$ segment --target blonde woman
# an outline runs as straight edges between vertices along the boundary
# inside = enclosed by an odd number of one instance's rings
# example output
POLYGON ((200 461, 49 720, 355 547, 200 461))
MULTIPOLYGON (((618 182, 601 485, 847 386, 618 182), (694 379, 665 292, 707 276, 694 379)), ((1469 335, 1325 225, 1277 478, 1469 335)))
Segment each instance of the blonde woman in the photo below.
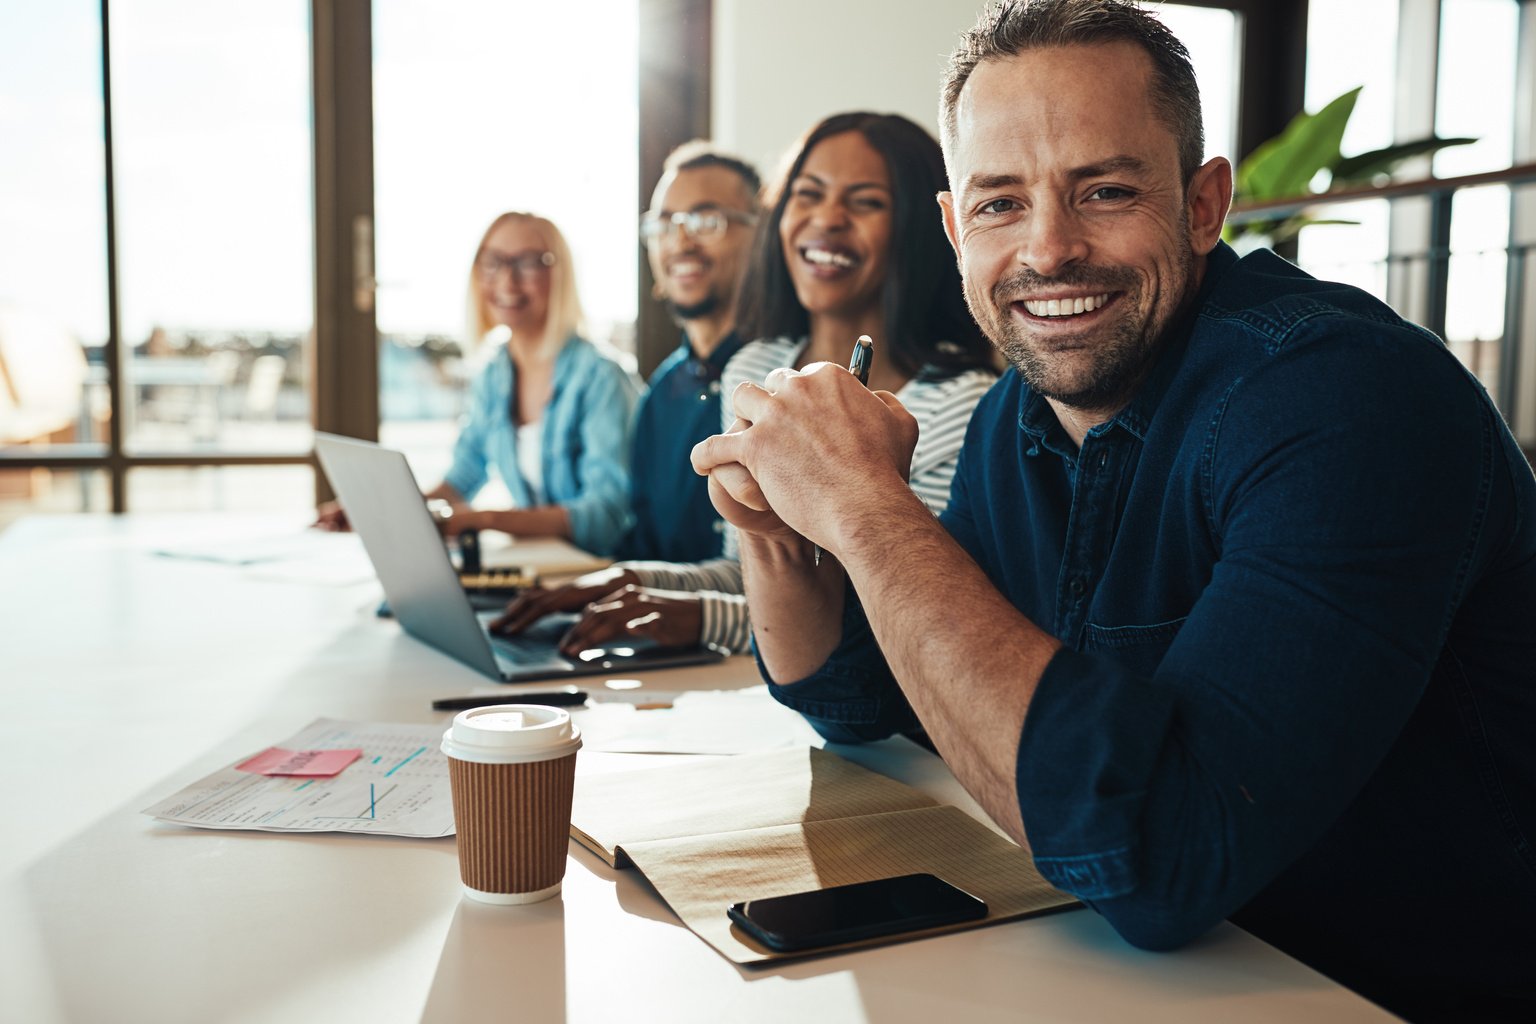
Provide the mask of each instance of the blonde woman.
POLYGON ((639 389, 628 372, 579 334, 583 319, 569 247, 555 224, 539 216, 517 212, 500 215, 486 231, 476 251, 469 278, 469 325, 472 338, 502 335, 505 339, 476 375, 471 388, 470 406, 443 482, 425 496, 447 500, 453 512, 442 525, 449 536, 468 529, 490 529, 526 536, 558 536, 596 554, 610 554, 631 523, 629 469, 631 426, 639 389), (514 501, 511 509, 479 510, 468 507, 494 471, 503 479, 514 501))

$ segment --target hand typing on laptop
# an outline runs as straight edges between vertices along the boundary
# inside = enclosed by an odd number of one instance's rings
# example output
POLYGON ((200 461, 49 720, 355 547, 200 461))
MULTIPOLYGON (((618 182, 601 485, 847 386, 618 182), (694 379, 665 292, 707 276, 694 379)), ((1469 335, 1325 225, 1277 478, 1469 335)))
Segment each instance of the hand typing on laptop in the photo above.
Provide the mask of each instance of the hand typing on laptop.
MULTIPOLYGON (((608 651, 581 637, 572 638, 572 615, 547 615, 513 638, 492 636, 483 617, 477 615, 444 546, 438 527, 416 488, 414 477, 402 454, 369 443, 317 432, 316 451, 331 483, 349 510, 349 517, 375 567, 395 619, 405 631, 493 679, 514 682, 706 663, 724 656, 718 651, 694 647, 684 650, 661 650, 654 639, 637 635, 608 651)), ((460 532, 461 549, 470 534, 460 532)))
POLYGON ((560 640, 561 653, 574 658, 582 650, 603 646, 622 638, 643 639, 650 646, 666 649, 692 647, 699 643, 702 623, 702 606, 695 594, 640 587, 633 571, 615 567, 588 574, 562 587, 552 589, 532 588, 509 603, 503 614, 488 625, 492 632, 501 635, 519 635, 550 613, 581 611, 583 616, 560 640))
POLYGON ((504 635, 517 635, 544 616, 556 612, 578 612, 628 585, 639 583, 638 577, 630 570, 617 567, 610 567, 582 575, 566 585, 554 588, 530 587, 507 604, 502 615, 490 623, 490 631, 504 635))

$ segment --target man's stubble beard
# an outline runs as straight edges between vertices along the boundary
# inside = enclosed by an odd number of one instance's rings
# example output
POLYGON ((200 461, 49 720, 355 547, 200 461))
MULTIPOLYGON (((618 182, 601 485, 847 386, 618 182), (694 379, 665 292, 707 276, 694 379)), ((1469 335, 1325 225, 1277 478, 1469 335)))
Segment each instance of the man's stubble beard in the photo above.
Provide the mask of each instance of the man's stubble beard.
POLYGON ((1167 282, 1181 293, 1166 317, 1158 320, 1156 304, 1143 320, 1136 312, 1141 287, 1135 271, 1124 268, 1076 267, 1049 279, 1025 268, 996 284, 986 299, 977 297, 967 281, 965 296, 974 318, 1034 392, 1073 408, 1095 410, 1122 407, 1164 346, 1168 330, 1189 297, 1186 293, 1194 272, 1194 255, 1187 233, 1181 236, 1178 257, 1179 280, 1167 282), (1120 293, 1118 301, 1129 305, 1132 315, 1123 315, 1108 327, 1107 335, 1095 337, 1091 365, 1083 379, 1068 382, 1053 365, 1052 357, 1031 346, 1024 326, 1008 309, 1013 298, 1052 286, 1120 293))
POLYGON ((696 320, 713 314, 722 307, 722 298, 712 291, 708 296, 698 302, 691 305, 682 305, 668 299, 668 306, 674 318, 680 321, 696 320))

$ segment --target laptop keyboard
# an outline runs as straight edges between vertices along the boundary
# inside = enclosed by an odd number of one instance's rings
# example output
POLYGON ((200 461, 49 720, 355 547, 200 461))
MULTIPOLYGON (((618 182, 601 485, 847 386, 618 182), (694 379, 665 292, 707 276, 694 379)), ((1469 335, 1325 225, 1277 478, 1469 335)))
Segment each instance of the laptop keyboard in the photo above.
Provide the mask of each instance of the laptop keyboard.
MULTIPOLYGON (((553 614, 539 620, 520 635, 506 636, 487 631, 494 652, 516 664, 525 664, 554 661, 569 661, 559 653, 558 642, 580 617, 570 614, 553 614)), ((482 620, 483 625, 489 617, 482 620)))

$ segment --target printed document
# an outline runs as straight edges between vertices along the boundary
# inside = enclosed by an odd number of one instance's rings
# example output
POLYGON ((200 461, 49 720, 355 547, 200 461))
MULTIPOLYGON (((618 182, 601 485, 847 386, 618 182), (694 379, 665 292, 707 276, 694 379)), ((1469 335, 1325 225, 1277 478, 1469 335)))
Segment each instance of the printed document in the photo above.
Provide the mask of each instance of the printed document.
POLYGON ((444 725, 386 724, 319 719, 297 734, 273 745, 290 750, 362 749, 362 755, 337 775, 327 777, 269 776, 236 769, 250 753, 143 812, 163 821, 205 828, 303 832, 340 831, 412 837, 442 837, 455 833, 446 758, 439 749, 444 725))

